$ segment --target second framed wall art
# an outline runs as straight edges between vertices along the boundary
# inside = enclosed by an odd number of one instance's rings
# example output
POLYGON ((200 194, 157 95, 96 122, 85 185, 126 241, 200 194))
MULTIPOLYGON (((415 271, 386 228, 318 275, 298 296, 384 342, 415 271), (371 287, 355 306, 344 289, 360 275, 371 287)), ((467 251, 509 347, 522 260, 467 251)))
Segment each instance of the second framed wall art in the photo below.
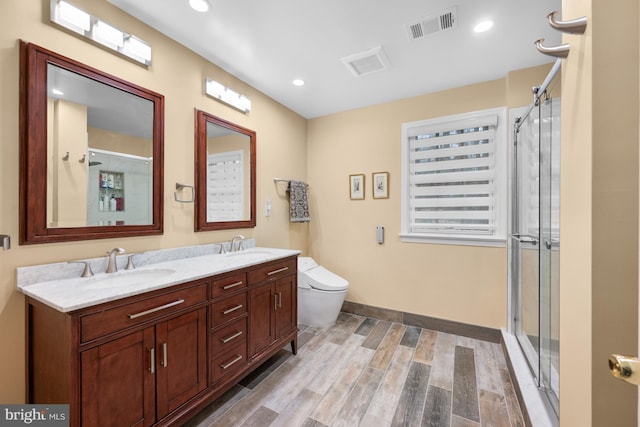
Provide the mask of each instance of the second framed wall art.
POLYGON ((389 172, 377 172, 372 174, 372 178, 373 186, 372 185, 373 197, 375 199, 380 199, 389 198, 389 172))

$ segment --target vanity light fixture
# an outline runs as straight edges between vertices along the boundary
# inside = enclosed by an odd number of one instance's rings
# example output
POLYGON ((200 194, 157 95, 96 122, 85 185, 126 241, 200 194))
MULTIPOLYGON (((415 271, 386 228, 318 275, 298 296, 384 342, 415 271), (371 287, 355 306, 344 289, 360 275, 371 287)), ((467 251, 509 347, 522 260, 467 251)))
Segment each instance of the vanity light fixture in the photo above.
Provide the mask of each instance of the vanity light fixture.
POLYGON ((237 109, 246 114, 250 112, 251 108, 251 100, 244 95, 238 93, 216 81, 209 78, 205 78, 205 93, 210 96, 232 107, 237 109))
POLYGON ((151 66, 151 48, 150 44, 137 37, 127 33, 98 18, 91 15, 66 0, 51 0, 51 21, 84 37, 117 52, 142 64, 147 66, 151 66))
POLYGON ((191 8, 198 12, 204 13, 204 12, 208 11, 209 7, 209 4, 207 0, 189 0, 189 4, 191 8))
POLYGON ((479 33, 485 32, 492 28, 493 24, 493 21, 489 20, 485 20, 477 24, 474 28, 474 32, 479 33))

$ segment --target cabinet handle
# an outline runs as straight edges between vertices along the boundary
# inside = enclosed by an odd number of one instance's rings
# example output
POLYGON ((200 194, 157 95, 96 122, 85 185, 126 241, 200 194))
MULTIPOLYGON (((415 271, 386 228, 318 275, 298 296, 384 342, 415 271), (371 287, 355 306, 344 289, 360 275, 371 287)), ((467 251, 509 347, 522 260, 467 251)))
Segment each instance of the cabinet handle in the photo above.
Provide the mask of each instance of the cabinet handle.
POLYGON ((168 356, 168 345, 165 341, 162 346, 163 353, 161 365, 166 368, 167 366, 168 360, 167 362, 168 356))
POLYGON ((236 357, 231 361, 225 364, 220 365, 220 367, 224 370, 228 369, 230 367, 242 359, 244 357, 241 355, 236 355, 236 357))
POLYGON ((225 286, 221 289, 226 290, 242 285, 243 283, 243 281, 239 281, 225 286))
POLYGON ((148 370, 151 374, 155 373, 155 348, 149 348, 149 353, 150 361, 148 370))
POLYGON ((223 316, 224 315, 226 315, 237 310, 241 309, 244 306, 241 304, 239 304, 236 306, 222 311, 223 316))
POLYGON ((277 294, 275 294, 273 295, 274 299, 274 311, 278 309, 278 298, 277 294))
POLYGON ((129 319, 133 319, 153 313, 172 307, 182 304, 185 300, 184 299, 180 299, 173 302, 157 307, 144 311, 134 314, 130 314, 128 315, 129 319))
POLYGON ((244 333, 241 331, 239 331, 227 338, 223 338, 219 340, 224 344, 225 344, 242 335, 244 333))
POLYGON ((267 273, 268 276, 272 276, 271 275, 286 271, 288 270, 288 267, 284 267, 279 269, 278 269, 267 273))

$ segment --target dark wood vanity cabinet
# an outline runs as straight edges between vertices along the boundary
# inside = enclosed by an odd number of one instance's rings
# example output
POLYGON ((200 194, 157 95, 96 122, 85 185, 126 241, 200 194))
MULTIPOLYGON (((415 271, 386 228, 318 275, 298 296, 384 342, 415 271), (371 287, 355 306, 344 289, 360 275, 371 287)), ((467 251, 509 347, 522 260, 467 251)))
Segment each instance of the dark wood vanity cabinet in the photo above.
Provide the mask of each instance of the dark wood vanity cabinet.
POLYGON ((83 309, 70 313, 62 313, 27 296, 27 349, 28 359, 27 400, 32 403, 68 403, 70 407, 70 426, 149 426, 180 425, 223 393, 289 342, 295 355, 297 348, 297 262, 294 256, 288 258, 83 309))
POLYGON ((296 259, 268 264, 252 271, 248 274, 249 288, 249 303, 251 312, 249 346, 251 358, 261 357, 262 351, 269 351, 272 346, 279 345, 282 341, 287 342, 289 338, 295 355, 297 344, 297 272, 296 259))

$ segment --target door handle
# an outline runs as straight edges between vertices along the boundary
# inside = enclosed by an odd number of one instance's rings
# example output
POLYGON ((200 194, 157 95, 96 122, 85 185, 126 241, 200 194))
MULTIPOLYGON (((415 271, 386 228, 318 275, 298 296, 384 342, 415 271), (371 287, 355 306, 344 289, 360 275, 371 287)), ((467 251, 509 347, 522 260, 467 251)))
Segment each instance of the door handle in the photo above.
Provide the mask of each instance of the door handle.
POLYGON ((608 362, 610 371, 614 377, 635 385, 640 385, 640 361, 637 357, 627 356, 616 354, 612 354, 609 358, 608 362))
POLYGON ((528 235, 515 234, 511 234, 511 238, 521 243, 529 243, 535 245, 539 244, 538 243, 538 239, 532 236, 528 235))

